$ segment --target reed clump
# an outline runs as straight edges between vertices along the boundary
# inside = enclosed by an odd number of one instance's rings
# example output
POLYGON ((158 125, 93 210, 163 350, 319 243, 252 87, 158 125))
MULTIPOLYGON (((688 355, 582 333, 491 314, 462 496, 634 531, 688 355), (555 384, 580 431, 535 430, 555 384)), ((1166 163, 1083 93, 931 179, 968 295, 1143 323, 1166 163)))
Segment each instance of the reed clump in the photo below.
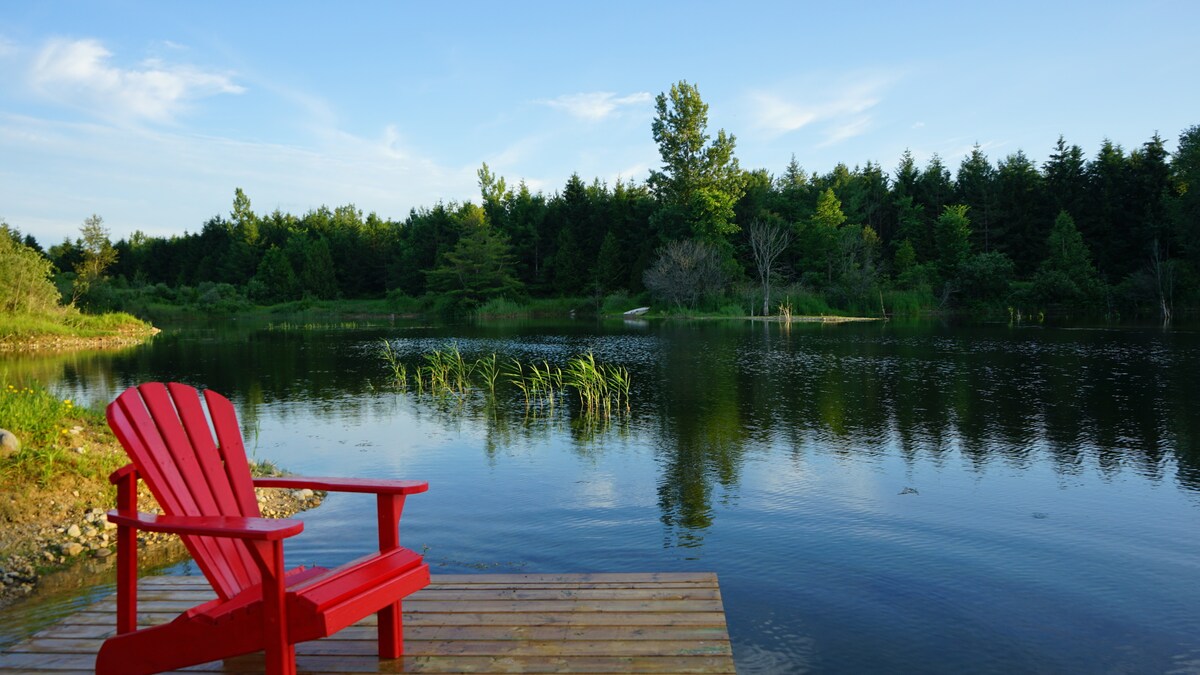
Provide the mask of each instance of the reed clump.
MULTIPOLYGON (((630 411, 631 375, 626 367, 598 363, 593 353, 589 352, 569 359, 564 367, 545 360, 526 363, 514 358, 503 363, 495 352, 473 360, 465 357, 456 344, 443 349, 437 349, 424 353, 414 371, 413 382, 418 393, 465 397, 475 392, 481 393, 490 403, 494 403, 502 384, 509 385, 528 412, 552 412, 572 396, 578 400, 582 416, 606 418, 630 411)), ((389 371, 393 386, 402 391, 410 390, 408 368, 393 345, 385 339, 378 353, 389 371)))

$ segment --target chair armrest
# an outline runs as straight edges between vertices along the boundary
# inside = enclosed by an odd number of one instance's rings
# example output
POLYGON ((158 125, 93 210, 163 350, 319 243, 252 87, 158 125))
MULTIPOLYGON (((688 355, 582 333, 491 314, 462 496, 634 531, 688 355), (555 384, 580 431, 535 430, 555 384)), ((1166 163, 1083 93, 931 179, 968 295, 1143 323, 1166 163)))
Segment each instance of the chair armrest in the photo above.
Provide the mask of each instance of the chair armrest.
POLYGON ((327 477, 289 477, 266 477, 253 479, 254 487, 305 489, 340 492, 404 495, 420 493, 429 490, 427 481, 366 479, 327 477))
POLYGON ((107 513, 109 522, 119 525, 147 531, 191 535, 226 537, 250 540, 269 541, 279 540, 299 534, 303 529, 303 521, 291 519, 273 519, 254 517, 204 516, 173 516, 111 510, 107 513))

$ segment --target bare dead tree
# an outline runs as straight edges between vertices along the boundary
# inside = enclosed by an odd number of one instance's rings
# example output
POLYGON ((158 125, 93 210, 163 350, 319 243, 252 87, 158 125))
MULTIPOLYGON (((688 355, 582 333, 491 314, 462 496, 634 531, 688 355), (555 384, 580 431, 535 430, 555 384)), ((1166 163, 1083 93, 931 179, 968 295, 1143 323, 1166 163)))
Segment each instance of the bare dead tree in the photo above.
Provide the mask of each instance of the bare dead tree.
POLYGON ((775 262, 792 241, 794 236, 791 230, 768 222, 754 220, 748 228, 749 241, 763 291, 763 304, 762 309, 764 317, 770 312, 771 279, 775 271, 775 262))
POLYGON ((725 275, 718 252, 711 245, 695 240, 681 240, 668 243, 658 251, 658 259, 643 273, 644 284, 651 293, 680 307, 686 306, 694 309, 702 298, 720 291, 725 284, 725 275))
POLYGON ((1169 325, 1172 317, 1174 279, 1173 268, 1168 253, 1156 236, 1151 245, 1150 266, 1157 292, 1163 326, 1169 325))

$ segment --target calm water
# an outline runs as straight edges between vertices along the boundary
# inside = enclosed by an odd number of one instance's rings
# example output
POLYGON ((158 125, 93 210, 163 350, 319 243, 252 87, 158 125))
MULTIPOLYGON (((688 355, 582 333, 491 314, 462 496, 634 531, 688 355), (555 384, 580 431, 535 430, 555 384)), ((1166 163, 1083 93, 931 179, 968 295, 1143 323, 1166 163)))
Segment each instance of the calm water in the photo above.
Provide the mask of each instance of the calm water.
MULTIPOLYGON (((919 326, 875 324, 781 326, 744 322, 578 323, 445 327, 409 324, 297 329, 245 326, 168 332, 147 346, 116 355, 79 355, 0 362, 12 376, 34 376, 69 396, 103 405, 126 386, 146 380, 178 380, 221 390, 238 405, 252 453, 301 474, 420 478, 430 481, 431 491, 408 500, 401 541, 425 553, 435 572, 715 571, 719 574, 739 672, 1200 672, 1200 334, 1187 331, 919 326), (499 405, 396 393, 373 350, 386 337, 411 359, 454 340, 463 352, 559 362, 590 349, 601 362, 626 365, 634 375, 633 411, 608 425, 585 424, 573 414, 525 418, 522 403, 503 397, 499 405)), ((335 495, 307 518, 306 534, 289 542, 289 564, 335 564, 370 550, 375 540, 372 497, 335 495)))

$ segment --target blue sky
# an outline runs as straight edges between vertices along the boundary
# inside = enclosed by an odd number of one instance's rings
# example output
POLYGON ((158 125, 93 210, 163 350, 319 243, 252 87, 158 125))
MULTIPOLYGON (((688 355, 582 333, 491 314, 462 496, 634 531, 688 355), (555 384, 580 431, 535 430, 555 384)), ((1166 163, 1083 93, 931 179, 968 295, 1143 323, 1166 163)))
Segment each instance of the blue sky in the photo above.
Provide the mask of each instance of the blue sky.
POLYGON ((101 214, 116 239, 137 230, 160 236, 198 230, 209 217, 229 212, 235 187, 244 188, 258 212, 356 204, 362 211, 401 220, 412 207, 477 197, 476 172, 483 161, 512 185, 521 180, 549 194, 560 189, 573 171, 586 179, 643 181, 660 159, 650 133, 654 97, 679 79, 695 83, 709 107, 711 133, 722 127, 736 136, 740 165, 781 174, 792 155, 810 172, 874 161, 892 172, 906 147, 923 163, 937 152, 953 169, 976 142, 995 161, 1019 149, 1042 163, 1060 133, 1092 155, 1106 136, 1130 150, 1159 132, 1172 150, 1181 131, 1200 122, 1200 50, 1194 49, 1200 2, 813 3, 803 2, 558 2, 523 3, 307 2, 12 2, 0 4, 0 217, 47 245, 74 235, 89 214, 101 214))

